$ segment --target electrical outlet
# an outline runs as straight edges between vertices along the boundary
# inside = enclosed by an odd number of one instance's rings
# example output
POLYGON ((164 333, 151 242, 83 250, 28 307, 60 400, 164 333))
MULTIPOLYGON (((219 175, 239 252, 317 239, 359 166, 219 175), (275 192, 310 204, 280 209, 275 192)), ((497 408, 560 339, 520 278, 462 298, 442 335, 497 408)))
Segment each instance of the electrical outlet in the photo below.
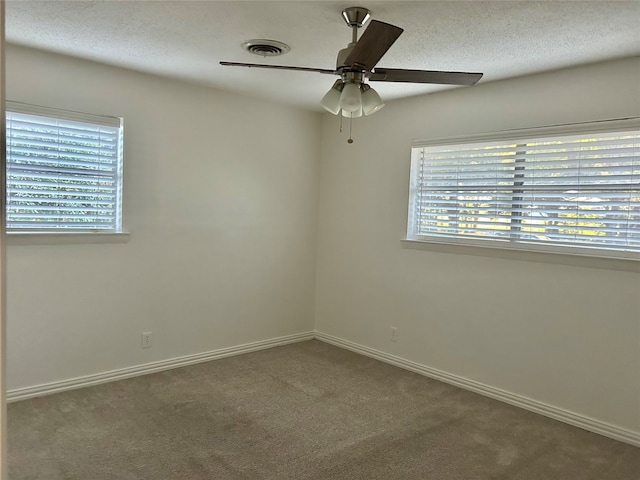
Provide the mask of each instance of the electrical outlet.
POLYGON ((141 336, 141 344, 142 348, 151 348, 152 344, 152 332, 143 332, 141 336))
POLYGON ((391 337, 390 337, 392 342, 397 342, 398 336, 398 331, 397 327, 391 327, 391 337))

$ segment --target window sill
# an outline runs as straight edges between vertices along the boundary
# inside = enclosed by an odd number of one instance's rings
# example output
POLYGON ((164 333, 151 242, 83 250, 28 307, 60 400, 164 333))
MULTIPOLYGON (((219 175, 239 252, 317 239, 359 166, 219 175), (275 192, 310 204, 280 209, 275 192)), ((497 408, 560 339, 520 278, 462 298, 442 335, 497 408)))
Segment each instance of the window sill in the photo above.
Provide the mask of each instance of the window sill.
POLYGON ((122 232, 114 233, 110 232, 100 233, 68 232, 10 232, 5 235, 7 245, 53 245, 76 244, 94 244, 117 243, 128 243, 130 236, 129 232, 122 232))
POLYGON ((559 264, 584 267, 607 269, 640 273, 640 258, 621 258, 601 256, 595 256, 591 253, 587 254, 577 251, 573 253, 529 250, 521 248, 510 248, 505 245, 476 245, 459 243, 457 244, 444 241, 406 238, 401 240, 402 247, 406 249, 421 250, 437 252, 490 257, 524 261, 559 264))

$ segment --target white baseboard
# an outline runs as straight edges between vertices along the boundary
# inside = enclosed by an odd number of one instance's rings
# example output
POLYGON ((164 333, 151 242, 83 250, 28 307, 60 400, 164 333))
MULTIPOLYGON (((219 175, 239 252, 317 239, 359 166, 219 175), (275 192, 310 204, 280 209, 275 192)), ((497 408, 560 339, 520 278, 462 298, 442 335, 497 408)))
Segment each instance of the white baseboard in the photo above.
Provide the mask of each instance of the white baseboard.
POLYGON ((306 332, 231 347, 154 362, 71 379, 34 386, 9 390, 6 397, 8 402, 12 402, 95 385, 163 371, 231 356, 313 339, 314 332, 306 332))
POLYGON ((462 377, 423 365, 361 345, 317 331, 315 333, 316 339, 381 361, 485 396, 525 409, 580 428, 623 442, 640 447, 640 432, 635 432, 572 412, 532 399, 503 390, 462 377))
POLYGON ((12 402, 134 377, 213 360, 293 343, 316 339, 440 381, 522 408, 607 437, 640 447, 640 433, 628 430, 538 401, 414 362, 320 332, 316 331, 291 335, 165 360, 40 385, 7 391, 7 402, 12 402))

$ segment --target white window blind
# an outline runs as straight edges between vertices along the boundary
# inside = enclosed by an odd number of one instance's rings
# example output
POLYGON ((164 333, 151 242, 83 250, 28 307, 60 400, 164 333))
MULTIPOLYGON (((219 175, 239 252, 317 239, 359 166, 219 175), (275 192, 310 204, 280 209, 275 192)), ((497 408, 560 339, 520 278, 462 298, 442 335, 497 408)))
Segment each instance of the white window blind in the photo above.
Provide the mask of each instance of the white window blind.
POLYGON ((6 123, 7 168, 6 173, 6 226, 8 232, 25 231, 63 231, 121 232, 122 131, 121 118, 105 117, 7 102, 6 123))
POLYGON ((568 246, 611 251, 640 252, 640 129, 534 137, 455 144, 413 147, 412 181, 408 237, 413 238, 468 239, 564 247, 568 246))

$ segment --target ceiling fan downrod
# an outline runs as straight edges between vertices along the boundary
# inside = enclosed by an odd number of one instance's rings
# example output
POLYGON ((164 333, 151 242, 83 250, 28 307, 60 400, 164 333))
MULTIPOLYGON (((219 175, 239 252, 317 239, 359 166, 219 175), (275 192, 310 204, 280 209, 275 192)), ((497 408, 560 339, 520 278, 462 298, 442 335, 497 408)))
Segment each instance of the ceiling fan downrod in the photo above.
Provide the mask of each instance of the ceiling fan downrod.
POLYGON ((363 7, 347 7, 342 12, 342 16, 347 25, 352 29, 352 42, 354 45, 357 41, 357 32, 358 28, 362 28, 365 23, 369 20, 371 12, 367 9, 363 7))

